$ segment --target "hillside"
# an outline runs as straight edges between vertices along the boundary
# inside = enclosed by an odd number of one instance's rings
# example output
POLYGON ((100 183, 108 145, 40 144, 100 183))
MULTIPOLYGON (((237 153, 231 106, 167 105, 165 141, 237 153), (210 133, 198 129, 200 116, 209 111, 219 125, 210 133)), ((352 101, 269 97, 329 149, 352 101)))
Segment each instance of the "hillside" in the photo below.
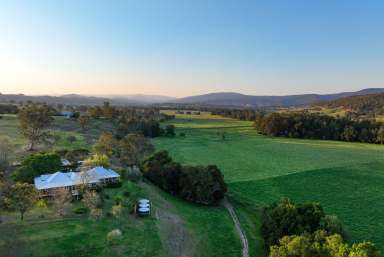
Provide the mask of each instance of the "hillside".
POLYGON ((107 101, 114 105, 140 105, 161 104, 162 107, 164 103, 168 104, 185 105, 193 105, 235 107, 277 107, 304 106, 325 101, 330 101, 345 97, 363 95, 384 93, 384 88, 371 88, 353 92, 345 92, 333 94, 307 94, 279 96, 263 96, 247 95, 234 92, 220 92, 201 95, 191 96, 183 98, 177 98, 166 96, 137 94, 135 95, 116 95, 94 96, 89 96, 74 94, 70 94, 58 96, 43 95, 39 96, 32 96, 21 94, 0 94, 0 103, 17 102, 28 102, 28 101, 52 104, 83 105, 100 105, 107 101))
POLYGON ((333 94, 306 94, 298 95, 276 96, 263 96, 245 95, 243 94, 230 92, 214 93, 187 97, 175 100, 174 103, 183 104, 199 104, 219 106, 259 107, 284 106, 282 107, 291 106, 297 106, 308 105, 322 101, 329 101, 345 97, 359 95, 364 95, 378 93, 384 93, 384 88, 371 88, 353 92, 345 92, 333 94))
POLYGON ((384 115, 384 92, 379 94, 374 94, 354 96, 346 97, 335 100, 322 103, 320 105, 324 107, 331 108, 342 108, 350 111, 355 112, 361 115, 384 115))
POLYGON ((101 96, 89 96, 74 94, 68 94, 59 96, 43 95, 35 96, 20 94, 0 94, 0 103, 17 102, 15 103, 32 101, 33 102, 37 102, 51 104, 83 105, 100 105, 107 101, 114 105, 143 105, 156 103, 160 103, 174 100, 175 98, 165 96, 149 95, 123 95, 119 96, 115 95, 101 96))

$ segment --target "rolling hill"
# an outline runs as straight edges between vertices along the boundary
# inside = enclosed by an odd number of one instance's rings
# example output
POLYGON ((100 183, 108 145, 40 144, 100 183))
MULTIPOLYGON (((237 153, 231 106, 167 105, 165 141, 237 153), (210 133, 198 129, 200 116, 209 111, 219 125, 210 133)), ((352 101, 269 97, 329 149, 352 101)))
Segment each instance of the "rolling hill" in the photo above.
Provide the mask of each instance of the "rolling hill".
POLYGON ((183 104, 198 104, 219 106, 260 107, 283 106, 295 106, 308 105, 322 101, 328 101, 350 96, 380 93, 384 93, 384 88, 371 88, 353 92, 345 92, 333 94, 308 94, 298 95, 276 96, 256 96, 230 92, 214 93, 207 94, 187 97, 175 100, 174 103, 183 104))
POLYGON ((361 114, 384 115, 384 93, 379 93, 381 94, 376 94, 362 95, 346 97, 331 101, 328 101, 318 105, 329 108, 341 108, 361 114))
POLYGON ((89 96, 74 94, 70 94, 59 96, 41 95, 43 96, 30 96, 22 94, 0 94, 0 103, 11 102, 28 102, 28 101, 52 104, 87 105, 99 105, 108 100, 112 105, 140 105, 159 104, 182 105, 194 105, 236 107, 277 107, 302 106, 311 105, 318 102, 329 101, 352 96, 384 93, 384 88, 369 88, 354 92, 345 92, 333 94, 307 94, 297 95, 275 96, 262 96, 248 95, 232 92, 222 92, 199 95, 182 98, 177 98, 166 96, 137 94, 139 95, 117 95, 95 96, 89 96))

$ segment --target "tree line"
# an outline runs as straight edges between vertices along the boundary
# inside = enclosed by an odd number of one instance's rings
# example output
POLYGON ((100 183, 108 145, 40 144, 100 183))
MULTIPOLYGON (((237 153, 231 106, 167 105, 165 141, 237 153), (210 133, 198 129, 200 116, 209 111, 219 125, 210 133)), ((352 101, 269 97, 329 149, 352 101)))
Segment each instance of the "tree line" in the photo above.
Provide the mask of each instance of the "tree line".
POLYGON ((257 130, 262 134, 272 136, 279 136, 295 138, 312 139, 337 140, 352 142, 360 142, 382 144, 384 143, 384 125, 380 122, 368 120, 353 120, 346 118, 336 118, 329 116, 304 112, 280 113, 273 112, 275 113, 257 115, 254 125, 257 130))
POLYGON ((322 207, 316 203, 311 203, 297 204, 286 198, 279 202, 267 207, 262 210, 262 223, 261 230, 267 252, 269 257, 355 257, 359 256, 370 257, 379 257, 380 253, 373 243, 367 241, 350 245, 346 241, 346 234, 341 223, 336 216, 326 215, 322 207))
POLYGON ((320 103, 320 106, 331 108, 339 108, 341 107, 345 109, 349 110, 353 112, 357 115, 367 115, 371 117, 375 117, 377 115, 384 115, 384 93, 379 94, 374 94, 355 96, 348 97, 342 98, 328 102, 320 103))
POLYGON ((165 191, 188 201, 205 205, 211 205, 216 203, 223 198, 226 191, 226 185, 222 174, 216 165, 200 166, 184 166, 172 160, 167 151, 159 151, 142 163, 142 172, 145 177, 165 191))

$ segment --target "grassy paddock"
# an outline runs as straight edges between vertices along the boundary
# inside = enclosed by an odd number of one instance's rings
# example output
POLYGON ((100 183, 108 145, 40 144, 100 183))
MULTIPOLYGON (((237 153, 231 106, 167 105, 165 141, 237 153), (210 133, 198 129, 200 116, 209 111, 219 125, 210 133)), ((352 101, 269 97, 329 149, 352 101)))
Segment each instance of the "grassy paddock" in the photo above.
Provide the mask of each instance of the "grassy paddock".
POLYGON ((157 149, 167 149, 174 159, 185 164, 217 164, 224 174, 229 187, 229 193, 238 208, 239 215, 251 239, 253 257, 262 255, 257 247, 260 243, 259 235, 253 230, 257 230, 258 218, 257 209, 283 197, 289 197, 297 201, 316 201, 322 204, 327 213, 338 215, 344 223, 351 240, 372 240, 384 251, 384 223, 380 221, 384 213, 384 192, 380 189, 384 188, 384 146, 330 141, 272 138, 259 135, 251 126, 251 122, 238 121, 206 114, 202 116, 196 115, 183 115, 170 122, 176 126, 177 135, 181 132, 185 133, 185 137, 178 136, 174 138, 156 138, 155 142, 157 149), (225 140, 220 136, 225 133, 225 140))

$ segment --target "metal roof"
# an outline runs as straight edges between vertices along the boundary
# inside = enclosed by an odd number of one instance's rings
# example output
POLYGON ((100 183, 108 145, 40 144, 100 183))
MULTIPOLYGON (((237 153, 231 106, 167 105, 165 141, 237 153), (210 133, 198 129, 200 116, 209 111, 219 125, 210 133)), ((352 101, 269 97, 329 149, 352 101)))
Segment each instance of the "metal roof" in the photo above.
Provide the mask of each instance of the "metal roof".
POLYGON ((96 183, 100 182, 101 179, 116 178, 121 177, 118 173, 111 169, 107 169, 99 166, 82 172, 63 172, 59 171, 51 174, 45 174, 35 178, 34 181, 35 186, 38 190, 71 186, 83 184, 96 183))

